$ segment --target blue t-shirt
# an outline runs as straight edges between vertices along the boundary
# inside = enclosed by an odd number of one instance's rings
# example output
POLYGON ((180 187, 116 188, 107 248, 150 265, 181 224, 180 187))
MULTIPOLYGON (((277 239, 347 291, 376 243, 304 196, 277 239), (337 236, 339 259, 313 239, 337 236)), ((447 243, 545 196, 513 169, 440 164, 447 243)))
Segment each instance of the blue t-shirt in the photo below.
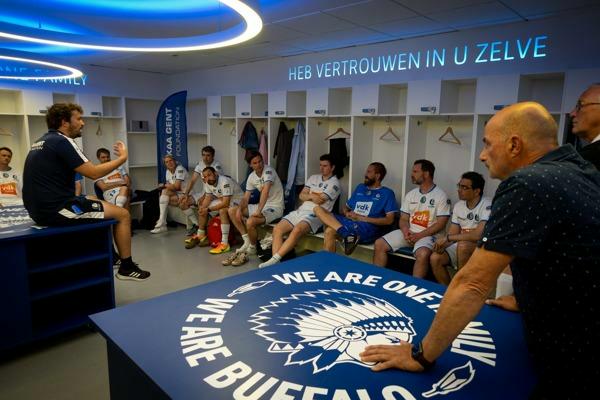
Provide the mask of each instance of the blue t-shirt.
POLYGON ((375 189, 371 189, 364 184, 359 184, 354 191, 346 203, 349 208, 356 213, 363 216, 375 218, 380 218, 384 217, 391 212, 398 212, 398 208, 394 192, 389 188, 382 186, 375 189))
POLYGON ((25 207, 33 219, 52 215, 59 211, 65 203, 75 197, 74 190, 75 173, 74 169, 88 161, 73 139, 69 138, 55 130, 50 130, 32 145, 25 162, 24 171, 23 200, 25 207))

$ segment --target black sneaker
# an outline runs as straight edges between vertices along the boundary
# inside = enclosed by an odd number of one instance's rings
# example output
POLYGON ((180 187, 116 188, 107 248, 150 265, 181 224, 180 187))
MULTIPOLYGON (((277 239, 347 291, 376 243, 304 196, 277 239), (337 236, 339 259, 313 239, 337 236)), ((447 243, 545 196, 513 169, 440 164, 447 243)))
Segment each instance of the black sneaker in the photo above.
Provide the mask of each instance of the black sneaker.
POLYGON ((343 239, 344 252, 346 255, 350 255, 354 251, 358 244, 360 239, 359 235, 355 234, 350 234, 343 239))
POLYGON ((186 236, 188 237, 192 236, 197 233, 198 228, 199 228, 198 226, 194 224, 188 231, 187 229, 186 236))
POLYGON ((134 264, 134 267, 130 270, 126 270, 122 267, 118 270, 116 274, 116 278, 122 280, 128 280, 141 281, 145 280, 149 278, 151 274, 147 271, 141 270, 137 264, 134 264))

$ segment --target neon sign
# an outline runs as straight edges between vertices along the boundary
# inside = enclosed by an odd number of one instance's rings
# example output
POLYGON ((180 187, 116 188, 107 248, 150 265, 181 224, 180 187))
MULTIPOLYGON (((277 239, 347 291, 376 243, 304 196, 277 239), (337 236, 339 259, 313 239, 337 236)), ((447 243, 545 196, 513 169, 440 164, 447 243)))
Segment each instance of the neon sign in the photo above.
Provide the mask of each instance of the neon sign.
POLYGON ((542 58, 547 56, 547 34, 523 39, 483 42, 472 45, 462 45, 449 48, 435 48, 358 58, 336 60, 314 64, 296 65, 288 69, 288 81, 319 79, 324 79, 347 76, 373 74, 411 70, 438 68, 453 65, 459 66, 488 63, 507 62, 542 58))

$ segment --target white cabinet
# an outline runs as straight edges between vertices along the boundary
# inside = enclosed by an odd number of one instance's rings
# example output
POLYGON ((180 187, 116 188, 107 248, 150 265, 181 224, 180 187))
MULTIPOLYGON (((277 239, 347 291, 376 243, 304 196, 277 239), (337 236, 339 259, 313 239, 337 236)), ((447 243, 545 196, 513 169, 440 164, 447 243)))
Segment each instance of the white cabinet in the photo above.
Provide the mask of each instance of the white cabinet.
POLYGON ((239 94, 235 96, 235 101, 236 115, 238 118, 263 117, 268 117, 268 95, 263 93, 261 94, 239 94))
POLYGON ((378 114, 379 100, 379 85, 362 85, 353 87, 352 92, 352 115, 360 116, 365 115, 374 115, 378 114))
POLYGON ((235 117, 236 101, 236 96, 208 96, 207 99, 207 109, 209 118, 231 118, 235 117))
POLYGON ((306 91, 277 91, 268 93, 268 113, 269 117, 281 118, 286 117, 301 117, 306 115, 306 91))
POLYGON ((381 85, 379 88, 379 115, 386 115, 390 116, 401 115, 405 115, 407 111, 407 97, 408 89, 407 84, 393 84, 389 85, 381 85))
POLYGON ((251 115, 251 94, 247 93, 242 94, 237 94, 235 97, 235 101, 236 117, 241 118, 249 118, 251 115))
POLYGON ((103 111, 102 96, 95 94, 82 93, 77 95, 77 103, 82 106, 85 116, 103 116, 103 111))
POLYGON ((23 94, 23 105, 24 113, 28 115, 36 115, 45 114, 47 110, 53 103, 53 96, 52 92, 36 90, 24 90, 22 94, 23 94))
POLYGON ((324 116, 328 115, 328 96, 329 88, 316 88, 307 90, 307 116, 324 116))
POLYGON ((430 81, 416 81, 408 83, 407 110, 407 114, 412 115, 429 115, 439 113, 440 108, 441 86, 441 80, 432 80, 430 81))
POLYGON ((318 88, 316 89, 311 89, 307 91, 307 116, 348 116, 351 114, 352 94, 352 88, 318 88))
POLYGON ((557 74, 542 74, 522 75, 520 79, 518 98, 519 101, 535 101, 541 104, 545 107, 552 113, 560 113, 562 105, 562 99, 564 83, 564 74, 559 73, 557 74))
POLYGON ((23 106, 22 95, 20 91, 8 90, 0 90, 0 114, 23 114, 23 106))
POLYGON ((274 92, 269 92, 268 97, 268 115, 271 117, 283 117, 287 116, 287 91, 276 91, 274 92))
POLYGON ((447 80, 442 81, 439 114, 473 114, 475 109, 476 80, 447 80))
POLYGON ((517 103, 519 86, 519 75, 492 75, 478 78, 477 83, 475 112, 478 114, 492 114, 511 104, 517 103))

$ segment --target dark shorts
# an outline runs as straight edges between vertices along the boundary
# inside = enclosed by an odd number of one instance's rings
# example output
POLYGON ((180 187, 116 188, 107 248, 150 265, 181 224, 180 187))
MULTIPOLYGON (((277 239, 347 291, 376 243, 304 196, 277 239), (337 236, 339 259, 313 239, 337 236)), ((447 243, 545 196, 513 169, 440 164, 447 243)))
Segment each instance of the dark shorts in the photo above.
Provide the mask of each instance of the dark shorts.
POLYGON ((360 221, 354 221, 341 215, 334 214, 335 218, 349 231, 355 234, 359 235, 360 239, 359 243, 370 243, 374 242, 377 238, 381 236, 379 228, 372 224, 366 222, 360 221))
POLYGON ((47 215, 37 216, 33 219, 38 225, 49 226, 64 226, 88 223, 105 219, 103 205, 101 201, 88 199, 84 196, 78 196, 66 202, 63 206, 63 208, 56 212, 47 215))

